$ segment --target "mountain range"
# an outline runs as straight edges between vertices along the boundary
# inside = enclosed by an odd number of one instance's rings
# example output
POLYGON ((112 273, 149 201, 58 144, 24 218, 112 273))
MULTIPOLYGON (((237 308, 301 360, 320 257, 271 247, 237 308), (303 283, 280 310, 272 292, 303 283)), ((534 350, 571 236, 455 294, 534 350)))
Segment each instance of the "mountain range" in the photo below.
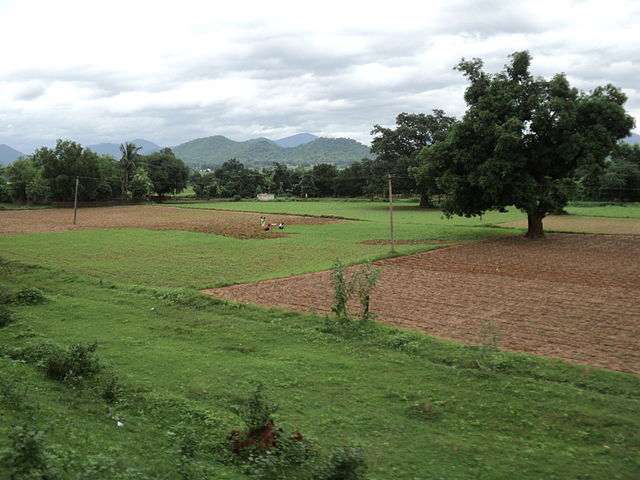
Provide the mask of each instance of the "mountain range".
MULTIPOLYGON (((217 136, 195 139, 171 148, 175 154, 191 166, 208 167, 219 166, 227 160, 234 158, 252 168, 270 166, 274 161, 290 165, 310 165, 327 162, 340 166, 345 166, 371 155, 369 148, 354 140, 346 138, 323 138, 307 133, 302 133, 276 140, 271 140, 264 137, 250 139, 243 142, 234 141, 222 136, 217 136)), ((85 146, 99 154, 111 155, 118 160, 120 156, 119 143, 101 143, 85 146)), ((5 144, 0 144, 0 165, 8 165, 25 154, 5 144)), ((159 151, 162 147, 152 142, 139 138, 131 142, 141 147, 140 153, 147 154, 159 151)), ((633 132, 624 141, 631 144, 640 144, 640 135, 633 132)))
POLYGON ((325 162, 332 163, 338 166, 346 166, 371 154, 368 147, 352 139, 342 138, 321 138, 308 134, 300 134, 275 141, 264 138, 258 138, 238 143, 223 136, 213 136, 190 141, 172 148, 174 153, 188 164, 201 167, 217 167, 229 159, 234 158, 251 168, 257 168, 269 166, 274 162, 290 165, 311 165, 325 162))

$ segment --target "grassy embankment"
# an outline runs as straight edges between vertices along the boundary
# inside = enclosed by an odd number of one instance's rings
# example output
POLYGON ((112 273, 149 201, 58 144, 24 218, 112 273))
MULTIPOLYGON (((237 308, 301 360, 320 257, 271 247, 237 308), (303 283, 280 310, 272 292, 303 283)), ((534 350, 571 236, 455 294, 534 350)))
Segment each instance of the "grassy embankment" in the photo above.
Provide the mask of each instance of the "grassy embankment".
MULTIPOLYGON (((640 381, 639 377, 500 351, 485 359, 477 347, 464 346, 394 329, 375 327, 349 338, 325 331, 326 320, 314 316, 221 303, 186 289, 140 287, 135 284, 168 285, 163 276, 183 272, 179 265, 144 276, 137 283, 127 267, 128 253, 118 258, 116 251, 129 245, 146 265, 146 257, 159 254, 160 240, 152 240, 156 234, 184 234, 182 259, 195 255, 192 244, 206 235, 183 232, 122 231, 122 240, 105 253, 117 265, 103 275, 94 275, 104 266, 97 257, 91 265, 93 277, 63 272, 74 269, 71 252, 88 250, 95 231, 0 238, 2 253, 15 242, 21 246, 6 257, 18 257, 25 263, 37 263, 48 254, 50 268, 12 264, 10 273, 0 276, 0 284, 13 293, 24 287, 39 287, 48 299, 41 305, 11 307, 17 321, 0 330, 2 353, 0 357, 0 449, 10 448, 9 429, 31 417, 31 428, 42 430, 52 463, 71 477, 79 471, 93 470, 92 478, 184 478, 185 466, 178 444, 190 435, 198 439, 194 454, 189 458, 191 470, 212 469, 212 478, 249 479, 231 462, 224 448, 224 435, 233 428, 245 428, 232 410, 262 381, 268 396, 280 405, 275 418, 288 431, 299 429, 314 447, 326 456, 334 446, 353 445, 361 447, 372 479, 475 478, 538 478, 636 478, 640 472, 640 381), (98 341, 98 357, 119 377, 120 391, 116 402, 110 405, 90 388, 49 381, 23 353, 47 341, 63 345, 98 341), (27 250, 46 243, 46 254, 36 250, 31 261, 27 250), (147 250, 137 243, 152 244, 147 250)), ((465 219, 449 227, 433 211, 433 219, 407 229, 400 236, 447 241, 489 236, 503 231, 465 219), (440 234, 414 233, 417 227, 440 234)), ((310 241, 327 227, 334 241, 372 229, 369 238, 383 238, 385 214, 373 208, 364 222, 296 230, 299 248, 306 247, 307 253, 324 240, 310 241)), ((256 277, 252 259, 243 259, 241 247, 227 260, 239 262, 256 277)), ((336 204, 323 213, 345 215, 352 206, 336 204)), ((285 205, 288 213, 309 213, 322 205, 305 210, 292 203, 285 205)), ((331 262, 334 252, 327 245, 318 266, 331 262)), ((279 240, 256 241, 257 255, 279 240)), ((353 241, 350 261, 371 253, 359 250, 353 241)), ((193 261, 197 285, 206 274, 193 261)), ((227 207, 253 209, 244 202, 227 207)), ((235 273, 227 278, 232 282, 244 277, 235 273)), ((407 208, 407 222, 417 212, 407 208)), ((284 272, 274 265, 271 276, 284 272)), ((0 466, 0 478, 9 471, 0 466)))

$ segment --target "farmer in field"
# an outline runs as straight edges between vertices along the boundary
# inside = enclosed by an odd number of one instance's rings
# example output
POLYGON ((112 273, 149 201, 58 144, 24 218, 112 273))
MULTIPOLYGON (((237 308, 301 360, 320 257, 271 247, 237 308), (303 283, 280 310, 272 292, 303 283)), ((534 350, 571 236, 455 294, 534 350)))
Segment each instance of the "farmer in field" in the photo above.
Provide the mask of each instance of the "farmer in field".
POLYGON ((279 224, 275 223, 270 224, 266 222, 266 218, 263 216, 260 217, 260 222, 262 230, 267 231, 268 231, 273 227, 277 226, 280 229, 284 229, 285 224, 283 223, 285 222, 280 222, 279 224))

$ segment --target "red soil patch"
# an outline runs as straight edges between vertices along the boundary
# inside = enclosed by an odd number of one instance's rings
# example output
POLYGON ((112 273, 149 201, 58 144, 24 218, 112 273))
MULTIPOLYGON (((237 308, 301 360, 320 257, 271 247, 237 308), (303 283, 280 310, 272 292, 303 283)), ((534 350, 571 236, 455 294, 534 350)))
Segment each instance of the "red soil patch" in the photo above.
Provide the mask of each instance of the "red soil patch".
POLYGON ((219 210, 184 208, 161 206, 117 206, 119 207, 82 208, 77 211, 76 225, 73 224, 73 209, 14 210, 0 211, 0 235, 7 234, 42 233, 84 230, 134 228, 157 230, 182 230, 223 235, 241 239, 252 238, 270 238, 286 236, 288 227, 295 225, 316 225, 340 222, 340 219, 274 214, 265 214, 269 223, 285 223, 285 230, 274 229, 267 232, 261 231, 259 221, 260 213, 219 210))
MULTIPOLYGON (((479 343, 478 332, 483 320, 492 318, 503 332, 503 348, 627 372, 640 373, 640 237, 600 235, 553 234, 542 240, 528 240, 517 236, 453 247, 376 262, 382 270, 380 280, 372 296, 371 310, 379 315, 381 321, 404 328, 417 329, 432 335, 468 343, 479 343)), ((329 313, 333 298, 329 271, 208 290, 209 294, 237 301, 308 312, 329 313)))
MULTIPOLYGON (((548 231, 576 232, 610 234, 623 234, 640 235, 640 220, 632 218, 619 218, 597 217, 570 215, 564 215, 556 216, 552 215, 547 217, 543 221, 544 229, 548 231)), ((525 219, 501 224, 501 226, 506 226, 523 228, 527 229, 527 220, 525 219)))

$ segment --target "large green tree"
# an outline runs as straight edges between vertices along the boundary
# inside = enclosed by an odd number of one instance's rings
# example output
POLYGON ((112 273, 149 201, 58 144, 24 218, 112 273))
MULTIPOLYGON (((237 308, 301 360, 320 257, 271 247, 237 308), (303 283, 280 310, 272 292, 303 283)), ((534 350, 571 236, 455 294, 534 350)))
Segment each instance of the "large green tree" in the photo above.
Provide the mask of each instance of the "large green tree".
POLYGON ((48 188, 52 200, 65 201, 70 201, 74 200, 76 181, 77 176, 81 179, 78 195, 81 201, 91 201, 99 199, 101 195, 100 190, 105 181, 101 167, 101 158, 94 152, 73 141, 65 140, 57 140, 54 150, 44 147, 38 149, 31 157, 34 163, 42 169, 42 176, 48 188))
POLYGON ((396 118, 396 129, 391 129, 375 124, 370 134, 375 135, 371 145, 371 152, 378 157, 369 162, 371 173, 380 178, 372 178, 369 182, 369 189, 385 189, 387 184, 387 174, 397 177, 394 183, 394 191, 401 193, 409 193, 417 191, 420 193, 420 206, 428 206, 428 193, 427 184, 410 174, 410 168, 417 165, 417 156, 423 148, 445 139, 449 128, 454 123, 455 118, 444 114, 444 110, 434 109, 432 114, 421 114, 400 113, 396 118))
POLYGON ((164 148, 159 152, 154 152, 149 155, 141 157, 139 163, 144 166, 153 185, 153 189, 158 196, 163 197, 168 193, 175 194, 179 193, 187 187, 189 179, 189 169, 183 161, 175 156, 170 148, 164 148))
POLYGON ((444 194, 443 209, 446 213, 470 216, 479 215, 488 210, 502 210, 513 204, 528 215, 527 238, 543 237, 543 218, 548 214, 559 210, 566 204, 574 171, 578 166, 602 164, 620 139, 627 137, 635 122, 624 110, 625 95, 613 85, 599 86, 587 94, 572 88, 564 74, 557 74, 549 80, 532 76, 529 71, 531 56, 527 51, 515 52, 502 72, 495 74, 484 73, 481 59, 462 60, 456 68, 466 76, 470 84, 465 93, 468 108, 462 120, 452 127, 446 139, 420 152, 421 167, 417 173, 426 182, 435 182, 444 194))

